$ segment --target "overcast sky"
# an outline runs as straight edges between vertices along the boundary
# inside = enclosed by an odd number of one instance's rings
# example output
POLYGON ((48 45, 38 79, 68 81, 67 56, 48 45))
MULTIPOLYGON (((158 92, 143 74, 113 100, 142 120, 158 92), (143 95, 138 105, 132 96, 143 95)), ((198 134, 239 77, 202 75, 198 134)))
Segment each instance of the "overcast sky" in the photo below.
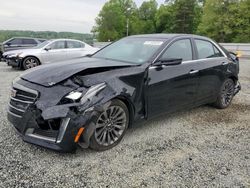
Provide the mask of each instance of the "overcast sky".
MULTIPOLYGON (((95 23, 95 19, 104 4, 108 0, 0 0, 0 29, 7 30, 24 30, 47 31, 67 31, 83 33, 89 33, 91 29, 95 23)), ((135 0, 135 1, 139 7, 144 0, 135 0)), ((159 4, 164 2, 164 0, 156 0, 159 4)))

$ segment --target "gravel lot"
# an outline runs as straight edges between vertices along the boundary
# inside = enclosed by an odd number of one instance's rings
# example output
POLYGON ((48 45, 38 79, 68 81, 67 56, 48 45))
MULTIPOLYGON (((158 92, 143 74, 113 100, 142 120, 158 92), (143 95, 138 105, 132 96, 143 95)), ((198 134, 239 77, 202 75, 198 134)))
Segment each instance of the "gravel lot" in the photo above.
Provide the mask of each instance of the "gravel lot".
POLYGON ((6 117, 6 109, 11 81, 22 72, 9 67, 0 62, 0 187, 250 187, 250 65, 250 61, 241 59, 241 68, 240 79, 243 89, 235 98, 230 108, 223 110, 218 110, 208 106, 201 107, 188 111, 181 112, 165 117, 161 117, 147 123, 128 130, 123 141, 116 147, 106 152, 98 152, 78 149, 75 154, 62 154, 25 143, 16 135, 6 117))

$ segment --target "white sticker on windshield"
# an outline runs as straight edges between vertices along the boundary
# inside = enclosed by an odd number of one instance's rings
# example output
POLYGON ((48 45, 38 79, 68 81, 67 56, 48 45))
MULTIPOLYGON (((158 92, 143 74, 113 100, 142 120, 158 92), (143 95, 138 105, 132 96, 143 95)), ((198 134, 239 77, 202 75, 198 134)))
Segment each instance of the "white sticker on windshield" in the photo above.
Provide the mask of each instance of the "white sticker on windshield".
POLYGON ((146 41, 145 40, 144 45, 152 45, 159 46, 163 44, 163 41, 146 41))

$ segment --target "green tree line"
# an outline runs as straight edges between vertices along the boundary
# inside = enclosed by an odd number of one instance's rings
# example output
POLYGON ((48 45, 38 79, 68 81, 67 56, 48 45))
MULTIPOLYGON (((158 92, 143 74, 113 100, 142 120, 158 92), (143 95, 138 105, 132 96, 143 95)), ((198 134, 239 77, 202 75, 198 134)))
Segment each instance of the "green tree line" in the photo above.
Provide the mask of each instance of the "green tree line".
POLYGON ((214 39, 219 42, 250 42, 250 0, 166 0, 165 3, 159 6, 155 0, 144 1, 138 8, 133 0, 109 0, 103 7, 96 19, 96 25, 91 29, 98 41, 114 41, 127 35, 127 25, 128 27, 128 35, 138 34, 159 33, 184 33, 205 35, 214 39))
POLYGON ((67 32, 62 32, 44 31, 28 31, 10 30, 0 30, 0 42, 2 42, 13 37, 30 37, 37 38, 50 39, 63 38, 67 38, 79 40, 92 44, 93 42, 93 35, 91 34, 86 34, 67 32))

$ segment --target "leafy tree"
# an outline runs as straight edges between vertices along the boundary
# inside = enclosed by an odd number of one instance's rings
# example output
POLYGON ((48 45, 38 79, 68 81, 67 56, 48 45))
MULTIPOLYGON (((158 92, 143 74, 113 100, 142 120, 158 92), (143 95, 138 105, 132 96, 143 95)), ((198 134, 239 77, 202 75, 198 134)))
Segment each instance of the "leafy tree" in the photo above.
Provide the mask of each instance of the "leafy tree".
POLYGON ((234 21, 233 19, 234 27, 233 25, 234 34, 232 42, 244 42, 242 43, 250 42, 250 0, 241 0, 238 6, 231 6, 231 10, 235 12, 234 21))
POLYGON ((127 20, 129 20, 129 34, 154 33, 196 33, 208 36, 220 42, 250 42, 250 0, 167 0, 158 8, 156 1, 152 0, 144 1, 138 9, 133 0, 109 0, 103 7, 96 20, 96 25, 93 29, 93 32, 98 33, 98 41, 116 40, 125 36, 126 36, 126 30, 127 20))
POLYGON ((175 20, 173 16, 174 12, 172 3, 167 5, 161 5, 156 14, 156 32, 159 33, 172 33, 174 30, 175 20))
POLYGON ((201 13, 201 8, 199 5, 197 0, 176 0, 173 5, 174 11, 174 20, 175 24, 174 25, 174 31, 178 33, 195 33, 198 25, 200 21, 199 17, 201 13))
POLYGON ((204 8, 204 13, 202 17, 202 21, 199 26, 198 33, 206 35, 220 42, 245 42, 250 41, 250 34, 249 36, 250 30, 250 11, 249 13, 250 7, 250 0, 206 0, 204 8))
POLYGON ((101 41, 112 41, 121 38, 126 35, 126 32, 127 18, 131 17, 131 20, 133 20, 133 17, 137 8, 135 4, 132 0, 111 0, 106 3, 105 4, 96 19, 96 25, 93 29, 92 31, 98 34, 98 40, 101 41))
POLYGON ((185 33, 192 33, 196 32, 198 25, 200 22, 200 17, 202 10, 202 2, 201 2, 197 0, 166 0, 165 5, 161 5, 157 12, 156 17, 157 32, 164 32, 185 33))
POLYGON ((147 1, 143 2, 141 6, 138 11, 139 13, 140 25, 141 23, 140 33, 155 33, 156 31, 156 22, 155 18, 157 10, 157 6, 158 6, 156 1, 154 0, 149 0, 151 1, 147 1))

